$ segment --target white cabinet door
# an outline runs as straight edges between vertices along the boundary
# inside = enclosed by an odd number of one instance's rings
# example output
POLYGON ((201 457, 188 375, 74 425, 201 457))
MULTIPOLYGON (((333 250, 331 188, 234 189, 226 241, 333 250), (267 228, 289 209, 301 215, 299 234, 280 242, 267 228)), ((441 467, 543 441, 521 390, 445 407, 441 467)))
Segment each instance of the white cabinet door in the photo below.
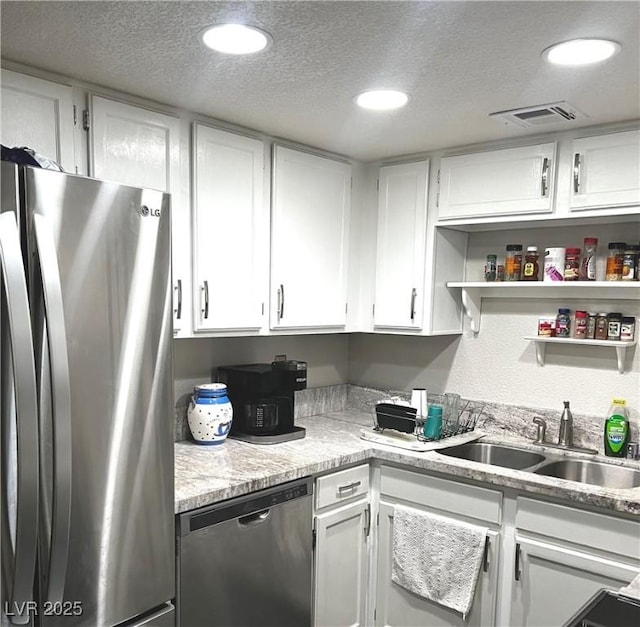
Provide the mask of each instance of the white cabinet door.
POLYGON ((64 170, 71 173, 75 173, 74 144, 73 130, 74 122, 72 87, 1 69, 1 111, 0 142, 9 147, 27 146, 60 164, 64 170))
POLYGON ((640 130, 577 139, 573 141, 573 174, 570 206, 572 210, 577 210, 617 206, 631 206, 640 204, 640 130))
POLYGON ((548 213, 552 211, 553 187, 555 164, 556 142, 549 142, 544 144, 442 158, 441 162, 438 213, 439 220, 472 218, 508 215, 548 213))
POLYGON ((361 500, 315 516, 316 537, 315 558, 315 567, 314 626, 319 627, 352 627, 364 625, 365 620, 369 531, 370 523, 368 500, 361 500))
POLYGON ((381 327, 421 329, 423 316, 428 177, 429 160, 416 163, 382 167, 379 174, 377 252, 375 276, 374 326, 381 327))
POLYGON ((381 501, 379 514, 375 622, 375 626, 414 627, 475 627, 489 627, 495 624, 495 616, 497 595, 499 550, 500 535, 494 531, 488 531, 488 542, 484 565, 478 581, 472 607, 465 621, 461 614, 410 592, 392 581, 393 515, 393 506, 381 501))
POLYGON ((173 306, 173 326, 175 336, 185 329, 188 303, 186 296, 189 256, 188 226, 189 222, 188 204, 181 184, 180 167, 180 124, 178 118, 93 95, 90 98, 90 172, 92 176, 132 186, 155 189, 171 193, 172 229, 172 262, 174 299, 173 306))
POLYGON ((268 208, 265 204, 263 194, 264 144, 259 140, 195 124, 194 129, 194 221, 193 225, 194 267, 194 330, 204 331, 239 330, 259 330, 263 323, 264 306, 267 284, 268 208))
POLYGON ((271 327, 275 329, 304 328, 344 327, 346 323, 348 242, 351 186, 351 168, 349 164, 277 146, 274 151, 271 256, 271 327))
POLYGON ((516 537, 516 555, 513 576, 515 580, 512 591, 510 624, 525 627, 556 627, 564 624, 597 592, 603 588, 616 590, 630 582, 639 572, 638 568, 598 556, 541 542, 516 537))

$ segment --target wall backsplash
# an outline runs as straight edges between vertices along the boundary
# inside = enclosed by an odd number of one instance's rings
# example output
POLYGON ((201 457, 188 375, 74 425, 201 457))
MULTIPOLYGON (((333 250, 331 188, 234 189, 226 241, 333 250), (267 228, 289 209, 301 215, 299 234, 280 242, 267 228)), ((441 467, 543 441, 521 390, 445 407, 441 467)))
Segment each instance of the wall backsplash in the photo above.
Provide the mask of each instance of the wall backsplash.
MULTIPOLYGON (((354 409, 370 413, 373 426, 373 414, 376 403, 386 398, 398 396, 408 401, 411 393, 403 390, 378 389, 342 384, 337 385, 314 388, 296 392, 296 418, 311 416, 349 409, 354 409)), ((547 421, 547 440, 551 442, 557 441, 561 411, 561 407, 556 410, 544 410, 526 407, 484 402, 471 399, 462 399, 463 403, 469 400, 477 407, 483 407, 482 416, 477 426, 480 430, 493 434, 503 434, 512 437, 519 437, 531 441, 536 437, 536 429, 532 421, 533 417, 540 416, 547 421)), ((574 422, 574 445, 596 449, 603 454, 603 417, 573 412, 574 422)), ((179 441, 191 439, 186 416, 188 407, 183 406, 176 409, 176 423, 175 440, 179 441)), ((638 439, 638 432, 633 428, 632 439, 638 439)))

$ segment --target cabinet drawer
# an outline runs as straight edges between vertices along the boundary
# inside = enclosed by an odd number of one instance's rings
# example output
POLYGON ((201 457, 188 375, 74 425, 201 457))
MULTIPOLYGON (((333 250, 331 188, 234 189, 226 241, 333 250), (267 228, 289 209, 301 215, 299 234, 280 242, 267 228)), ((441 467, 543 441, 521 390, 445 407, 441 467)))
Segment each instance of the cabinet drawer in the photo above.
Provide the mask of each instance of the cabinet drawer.
POLYGON ((527 498, 519 497, 517 501, 516 526, 518 529, 617 554, 640 559, 640 522, 624 519, 527 498))
POLYGON ((500 524, 502 495, 500 492, 419 473, 390 467, 383 467, 381 475, 381 494, 444 511, 474 518, 491 523, 500 524))
POLYGON ((369 465, 362 465, 357 467, 351 468, 318 478, 316 481, 316 509, 320 509, 334 504, 346 501, 354 497, 367 494, 369 490, 369 465))

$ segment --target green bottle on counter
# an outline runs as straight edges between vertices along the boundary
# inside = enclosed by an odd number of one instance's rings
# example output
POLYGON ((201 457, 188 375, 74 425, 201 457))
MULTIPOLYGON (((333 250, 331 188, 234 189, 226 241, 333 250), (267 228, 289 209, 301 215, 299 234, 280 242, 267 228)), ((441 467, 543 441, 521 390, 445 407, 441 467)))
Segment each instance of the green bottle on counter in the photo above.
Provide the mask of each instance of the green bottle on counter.
POLYGON ((622 399, 613 399, 604 427, 604 450, 606 456, 617 457, 624 457, 627 445, 630 438, 629 422, 627 413, 626 400, 622 399))

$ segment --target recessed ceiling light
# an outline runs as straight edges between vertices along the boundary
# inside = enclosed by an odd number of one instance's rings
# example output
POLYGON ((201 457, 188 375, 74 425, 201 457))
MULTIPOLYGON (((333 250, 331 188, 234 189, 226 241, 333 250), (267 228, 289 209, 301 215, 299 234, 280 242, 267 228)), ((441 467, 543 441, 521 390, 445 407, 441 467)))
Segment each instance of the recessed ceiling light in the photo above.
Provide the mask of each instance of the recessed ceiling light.
POLYGON ((408 101, 408 95, 403 92, 395 90, 371 90, 359 94, 355 99, 357 105, 363 108, 374 110, 389 110, 399 108, 405 105, 408 101))
POLYGON ((590 64, 599 62, 609 58, 621 50, 621 45, 612 41, 600 39, 576 39, 556 44, 544 50, 542 54, 549 62, 560 65, 577 66, 590 64))
POLYGON ((267 47, 272 38, 265 32, 257 28, 241 24, 223 24, 209 27, 202 32, 201 37, 204 44, 208 47, 219 52, 238 55, 255 53, 260 51, 267 47))

